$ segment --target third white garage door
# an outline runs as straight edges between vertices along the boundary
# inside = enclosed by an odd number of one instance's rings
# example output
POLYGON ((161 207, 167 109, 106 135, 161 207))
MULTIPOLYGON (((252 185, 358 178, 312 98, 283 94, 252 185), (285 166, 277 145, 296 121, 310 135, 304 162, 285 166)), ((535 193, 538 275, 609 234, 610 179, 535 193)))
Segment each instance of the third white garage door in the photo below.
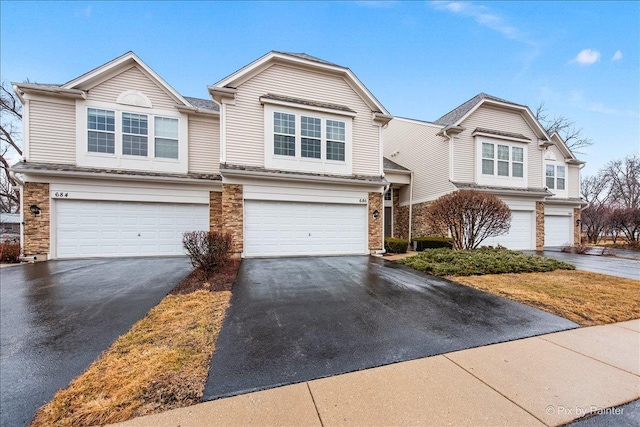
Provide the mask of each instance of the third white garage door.
POLYGON ((288 256, 311 255, 366 254, 367 232, 366 214, 367 210, 366 205, 357 205, 287 202, 245 200, 244 209, 245 234, 244 239, 244 251, 246 256, 288 256))
POLYGON ((534 249, 535 245, 532 238, 534 228, 533 217, 533 212, 529 211, 511 211, 511 228, 507 234, 500 236, 489 238, 482 242, 480 246, 495 246, 500 245, 509 249, 524 250, 534 249))

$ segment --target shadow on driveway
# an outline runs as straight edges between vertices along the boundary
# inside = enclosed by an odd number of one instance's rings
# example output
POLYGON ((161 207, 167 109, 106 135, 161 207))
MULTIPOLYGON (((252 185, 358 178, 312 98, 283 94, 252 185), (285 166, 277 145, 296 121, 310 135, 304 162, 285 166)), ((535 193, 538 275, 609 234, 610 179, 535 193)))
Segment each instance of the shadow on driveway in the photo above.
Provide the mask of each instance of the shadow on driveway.
POLYGON ((415 271, 410 268, 376 258, 362 256, 282 259, 245 259, 242 264, 212 360, 204 395, 207 400, 403 361, 494 343, 538 335, 578 327, 573 322, 522 304, 415 271))
POLYGON ((0 350, 0 426, 24 426, 30 422, 37 408, 49 401, 58 389, 64 388, 121 335, 161 300, 191 269, 188 258, 167 258, 139 259, 115 259, 56 261, 3 268, 0 272, 1 345, 0 350))

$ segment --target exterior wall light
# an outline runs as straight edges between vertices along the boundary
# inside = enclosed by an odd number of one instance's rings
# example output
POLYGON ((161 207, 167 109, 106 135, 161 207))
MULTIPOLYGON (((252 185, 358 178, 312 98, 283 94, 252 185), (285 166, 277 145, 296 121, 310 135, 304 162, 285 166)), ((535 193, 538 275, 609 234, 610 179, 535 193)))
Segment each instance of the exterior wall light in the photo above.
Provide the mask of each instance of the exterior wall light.
POLYGON ((373 214, 372 214, 374 219, 378 219, 380 214, 378 210, 374 210, 373 214))
POLYGON ((41 212, 41 210, 38 206, 34 204, 35 205, 30 205, 29 209, 31 213, 35 216, 40 216, 41 212))

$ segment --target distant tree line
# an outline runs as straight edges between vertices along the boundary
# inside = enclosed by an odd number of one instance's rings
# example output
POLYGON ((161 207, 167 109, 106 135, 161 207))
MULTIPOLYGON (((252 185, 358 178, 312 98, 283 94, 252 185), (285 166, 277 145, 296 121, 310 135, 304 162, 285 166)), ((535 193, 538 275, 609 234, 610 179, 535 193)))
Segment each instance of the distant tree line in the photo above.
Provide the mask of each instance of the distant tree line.
POLYGON ((590 204, 582 212, 582 227, 590 243, 597 244, 606 236, 611 238, 614 244, 624 243, 636 248, 640 248, 640 157, 636 154, 631 154, 622 159, 612 161, 599 170, 597 174, 583 178, 581 184, 581 197, 590 204))

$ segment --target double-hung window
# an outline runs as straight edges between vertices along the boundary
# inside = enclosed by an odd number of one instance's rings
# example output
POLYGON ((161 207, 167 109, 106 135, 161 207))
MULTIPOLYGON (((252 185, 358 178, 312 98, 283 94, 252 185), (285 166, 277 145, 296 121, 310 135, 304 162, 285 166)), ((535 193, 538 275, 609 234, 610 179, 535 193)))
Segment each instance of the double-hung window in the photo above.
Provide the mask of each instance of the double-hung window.
POLYGON ((115 112, 113 111, 93 108, 89 108, 87 117, 88 139, 88 144, 87 149, 89 152, 115 154, 115 112))
POLYGON ((482 142, 482 175, 487 175, 491 176, 520 178, 524 178, 524 148, 496 143, 482 142))
POLYGON ((148 154, 148 120, 147 115, 131 113, 126 113, 122 113, 122 155, 147 156, 148 154))
POLYGON ((307 158, 321 159, 321 119, 311 117, 301 116, 301 156, 307 158))
POLYGON ((561 190, 566 190, 566 170, 565 166, 548 164, 546 166, 546 187, 550 189, 561 190))
POLYGON ((178 135, 179 131, 178 126, 178 119, 162 117, 155 117, 154 129, 155 139, 154 144, 155 157, 159 158, 178 159, 179 146, 178 139, 178 135))
POLYGON ((330 120, 326 120, 326 153, 327 160, 345 161, 345 123, 341 121, 330 120))
POLYGON ((275 112, 274 115, 274 155, 295 156, 295 115, 285 113, 275 112))

